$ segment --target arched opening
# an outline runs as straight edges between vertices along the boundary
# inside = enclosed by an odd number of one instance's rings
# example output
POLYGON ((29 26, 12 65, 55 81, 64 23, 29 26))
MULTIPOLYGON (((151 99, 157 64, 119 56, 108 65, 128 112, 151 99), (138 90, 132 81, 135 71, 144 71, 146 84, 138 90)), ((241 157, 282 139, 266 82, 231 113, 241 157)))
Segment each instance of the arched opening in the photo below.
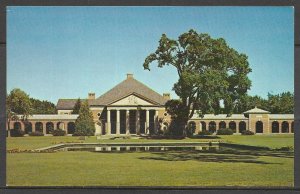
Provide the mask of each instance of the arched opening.
POLYGON ((25 134, 27 134, 31 132, 32 132, 32 123, 30 122, 25 122, 25 134))
POLYGON ((39 132, 43 133, 43 124, 41 122, 37 122, 35 125, 35 129, 38 133, 39 132))
POLYGON ((14 125, 14 129, 17 130, 21 130, 21 123, 19 122, 15 122, 14 125))
POLYGON ((75 123, 73 122, 69 122, 67 128, 68 126, 67 131, 67 133, 70 134, 74 134, 75 130, 75 123))
POLYGON ((168 128, 169 126, 169 123, 168 122, 164 122, 163 125, 163 127, 162 127, 165 132, 168 128))
POLYGON ((263 122, 259 121, 257 121, 256 124, 256 133, 263 133, 263 122))
POLYGON ((235 134, 236 132, 236 122, 232 121, 229 123, 229 127, 235 134))
POLYGON ((283 121, 285 122, 282 122, 282 133, 288 133, 289 131, 289 123, 287 121, 283 121))
POLYGON ((277 121, 273 121, 272 124, 272 133, 279 133, 279 123, 277 121))
POLYGON ((209 123, 209 130, 212 134, 213 133, 216 131, 216 122, 212 121, 210 122, 209 123))
POLYGON ((64 123, 62 122, 58 122, 57 125, 57 129, 59 129, 64 130, 65 128, 64 123))
POLYGON ((206 129, 206 123, 203 121, 200 122, 202 127, 202 131, 205 131, 206 129))
POLYGON ((241 132, 246 131, 246 122, 245 121, 241 121, 240 123, 239 121, 239 133, 243 133, 241 132))
POLYGON ((46 134, 51 134, 54 129, 54 124, 51 122, 47 122, 46 125, 46 134))
POLYGON ((226 127, 226 123, 223 121, 222 120, 219 124, 219 129, 225 129, 226 127))
POLYGON ((294 133, 294 120, 291 124, 291 133, 294 133))
POLYGON ((194 134, 196 130, 196 123, 194 121, 190 121, 188 124, 188 127, 191 134, 194 134))

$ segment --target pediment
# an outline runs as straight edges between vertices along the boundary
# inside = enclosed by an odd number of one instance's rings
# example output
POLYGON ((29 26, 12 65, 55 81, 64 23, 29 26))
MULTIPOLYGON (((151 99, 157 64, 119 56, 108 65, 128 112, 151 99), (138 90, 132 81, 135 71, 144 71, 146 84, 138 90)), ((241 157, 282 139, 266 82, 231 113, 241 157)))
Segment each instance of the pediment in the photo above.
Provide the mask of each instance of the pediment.
POLYGON ((116 101, 109 105, 127 106, 132 106, 145 105, 143 106, 150 105, 154 105, 154 104, 136 95, 132 94, 128 96, 127 96, 116 101))

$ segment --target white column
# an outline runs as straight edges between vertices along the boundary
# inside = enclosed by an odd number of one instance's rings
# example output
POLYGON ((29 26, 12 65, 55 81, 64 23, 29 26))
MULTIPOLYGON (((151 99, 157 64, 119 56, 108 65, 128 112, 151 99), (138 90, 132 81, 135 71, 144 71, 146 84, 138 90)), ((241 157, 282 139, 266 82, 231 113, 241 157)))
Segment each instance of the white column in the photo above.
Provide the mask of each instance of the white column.
POLYGON ((282 131, 282 122, 281 121, 277 123, 279 123, 279 132, 281 135, 282 131))
POLYGON ((129 117, 130 119, 129 114, 129 110, 126 110, 126 135, 129 135, 130 134, 129 125, 129 117))
POLYGON ((146 110, 146 133, 149 134, 150 134, 149 123, 149 110, 146 110))
POLYGON ((43 134, 46 135, 46 123, 44 122, 42 122, 43 130, 43 134))
POLYGON ((66 131, 66 135, 68 131, 68 122, 64 122, 64 130, 66 131))
POLYGON ((117 117, 116 126, 116 134, 119 135, 120 135, 120 110, 116 110, 117 117))
POLYGON ((110 114, 110 110, 107 110, 107 134, 110 135, 111 133, 111 127, 110 114))
POLYGON ((199 124, 199 132, 203 131, 202 130, 202 123, 199 121, 198 120, 199 124))
POLYGON ((32 132, 33 132, 37 131, 35 130, 35 126, 36 122, 31 122, 32 124, 32 132))

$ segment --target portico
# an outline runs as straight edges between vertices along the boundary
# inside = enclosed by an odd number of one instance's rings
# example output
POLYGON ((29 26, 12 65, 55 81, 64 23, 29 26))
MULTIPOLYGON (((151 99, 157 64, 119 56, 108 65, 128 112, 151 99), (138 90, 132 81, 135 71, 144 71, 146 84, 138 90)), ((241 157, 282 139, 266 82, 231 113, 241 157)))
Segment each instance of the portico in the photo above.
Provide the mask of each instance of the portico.
POLYGON ((99 119, 102 124, 101 127, 101 131, 97 131, 95 135, 119 135, 123 134, 126 135, 135 134, 139 135, 144 134, 144 135, 156 133, 157 129, 158 121, 158 115, 159 107, 142 107, 137 106, 135 107, 108 107, 102 111, 99 115, 99 119))

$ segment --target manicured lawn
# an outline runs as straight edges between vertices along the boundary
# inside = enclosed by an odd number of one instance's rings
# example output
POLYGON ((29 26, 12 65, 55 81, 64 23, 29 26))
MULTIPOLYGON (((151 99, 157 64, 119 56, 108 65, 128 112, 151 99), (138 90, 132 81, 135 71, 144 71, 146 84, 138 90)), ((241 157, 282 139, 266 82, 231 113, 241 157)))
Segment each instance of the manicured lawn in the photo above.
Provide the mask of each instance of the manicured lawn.
POLYGON ((287 146, 291 146, 294 147, 294 135, 290 134, 285 134, 277 135, 271 134, 273 135, 259 135, 251 136, 235 135, 221 136, 222 138, 223 139, 230 143, 234 143, 239 144, 257 146, 265 146, 271 148, 278 148, 287 146))
MULTIPOLYGON (((212 153, 188 152, 149 152, 125 153, 70 152, 44 153, 11 153, 7 154, 7 184, 11 186, 293 186, 294 175, 294 159, 292 153, 272 151, 234 150, 232 151, 221 151, 212 153)), ((223 136, 217 141, 231 142, 239 144, 262 146, 267 146, 271 148, 276 148, 293 145, 293 135, 274 135, 238 136, 223 136)), ((26 137, 22 138, 7 138, 7 145, 8 149, 18 148, 21 149, 33 149, 47 146, 62 142, 79 142, 78 138, 74 137, 26 137)), ((174 142, 193 141, 211 141, 196 139, 174 140, 98 140, 93 136, 83 142, 163 142, 170 141, 174 142)))

